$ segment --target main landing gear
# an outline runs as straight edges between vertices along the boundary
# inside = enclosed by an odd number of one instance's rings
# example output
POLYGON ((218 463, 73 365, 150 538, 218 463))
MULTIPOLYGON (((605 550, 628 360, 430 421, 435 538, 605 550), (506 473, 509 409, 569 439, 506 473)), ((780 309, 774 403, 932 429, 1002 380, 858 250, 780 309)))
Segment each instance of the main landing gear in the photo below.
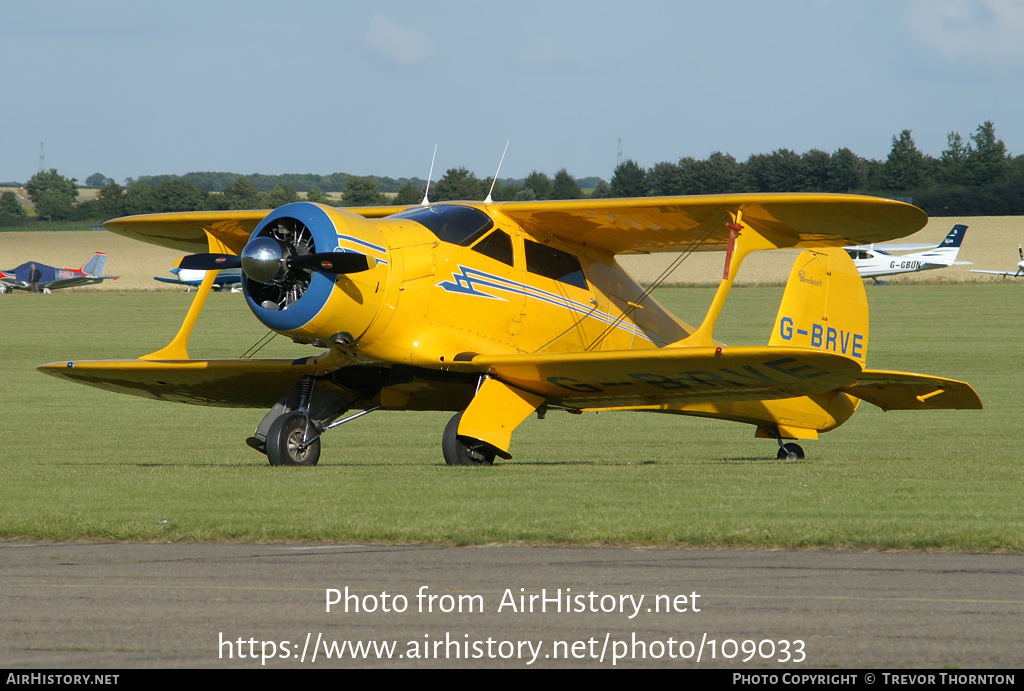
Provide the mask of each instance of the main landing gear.
POLYGON ((781 439, 779 439, 779 450, 777 454, 777 459, 782 460, 801 460, 805 457, 803 449, 798 444, 792 443, 783 443, 781 439))
POLYGON ((305 413, 296 411, 280 415, 272 424, 268 432, 264 448, 271 466, 315 466, 319 459, 321 447, 319 430, 309 419, 305 413))
POLYGON ((447 423, 442 438, 442 451, 446 464, 450 466, 492 466, 496 455, 494 447, 484 442, 456 434, 464 412, 459 412, 447 423))

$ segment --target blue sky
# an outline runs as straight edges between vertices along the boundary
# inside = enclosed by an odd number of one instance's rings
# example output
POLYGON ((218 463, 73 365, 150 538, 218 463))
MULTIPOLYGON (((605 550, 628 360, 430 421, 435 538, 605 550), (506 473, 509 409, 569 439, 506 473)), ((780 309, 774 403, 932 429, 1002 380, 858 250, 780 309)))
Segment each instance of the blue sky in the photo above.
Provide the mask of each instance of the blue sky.
POLYGON ((646 165, 724 151, 744 161, 751 153, 848 147, 863 157, 885 159, 894 135, 909 128, 921 150, 938 157, 951 130, 967 137, 988 119, 1014 156, 1024 151, 1024 0, 763 0, 584 2, 569 0, 371 2, 182 0, 176 2, 35 0, 5 5, 0 23, 0 60, 4 97, 0 110, 0 181, 25 180, 38 169, 40 143, 45 141, 46 165, 81 181, 96 171, 119 181, 143 175, 200 171, 426 176, 433 147, 438 146, 435 180, 449 167, 465 166, 482 178, 492 174, 507 140, 511 142, 501 176, 521 177, 533 170, 611 177, 620 138, 624 155, 646 165))

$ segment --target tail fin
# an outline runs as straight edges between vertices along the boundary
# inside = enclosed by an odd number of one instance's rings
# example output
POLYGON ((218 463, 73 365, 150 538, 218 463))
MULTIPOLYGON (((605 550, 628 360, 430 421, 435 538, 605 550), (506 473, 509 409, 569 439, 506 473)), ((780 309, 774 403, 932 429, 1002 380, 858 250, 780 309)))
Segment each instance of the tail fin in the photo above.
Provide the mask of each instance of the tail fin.
POLYGON ((950 248, 956 247, 958 250, 963 241, 967 227, 966 225, 958 224, 957 223, 938 246, 937 249, 950 248))
POLYGON ((804 251, 800 254, 792 269, 769 342, 771 346, 791 346, 816 349, 845 355, 865 366, 868 346, 869 314, 864 284, 850 256, 841 248, 804 251))
POLYGON ((95 276, 101 275, 105 267, 105 263, 107 258, 106 254, 101 252, 97 252, 84 264, 81 270, 84 273, 95 276))
POLYGON ((954 265, 967 230, 967 226, 958 224, 954 226, 941 243, 934 248, 916 255, 907 255, 908 257, 919 258, 922 263, 922 268, 929 269, 954 265))

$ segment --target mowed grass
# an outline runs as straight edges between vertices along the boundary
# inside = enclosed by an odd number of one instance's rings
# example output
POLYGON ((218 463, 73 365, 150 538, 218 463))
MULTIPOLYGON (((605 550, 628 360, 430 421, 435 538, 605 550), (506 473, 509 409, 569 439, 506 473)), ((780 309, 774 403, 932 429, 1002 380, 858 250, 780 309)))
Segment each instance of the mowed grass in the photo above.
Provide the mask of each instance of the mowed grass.
MULTIPOLYGON (((513 436, 513 459, 489 468, 447 468, 440 454, 440 437, 449 413, 378 412, 326 433, 318 468, 274 468, 243 443, 266 411, 205 408, 121 396, 65 382, 35 372, 36 365, 58 360, 135 357, 163 346, 176 330, 191 297, 183 293, 87 292, 0 296, 3 410, 0 420, 0 536, 45 539, 312 541, 371 541, 470 544, 517 542, 675 546, 680 545, 814 548, 1024 551, 1021 389, 1024 378, 1019 336, 1024 312, 1024 286, 1011 284, 867 287, 873 315, 868 363, 875 368, 925 372, 969 381, 979 391, 986 410, 887 414, 866 403, 844 427, 805 444, 804 461, 777 461, 775 442, 755 439, 749 426, 700 419, 639 413, 549 414, 546 420, 528 419, 513 436)), ((212 295, 190 348, 194 357, 237 357, 265 333, 237 295, 212 295)), ((734 289, 715 334, 729 344, 766 344, 782 291, 780 287, 734 289)), ((711 288, 673 288, 656 296, 684 320, 699 322, 712 296, 711 288)), ((277 338, 260 355, 289 357, 314 352, 277 338)))

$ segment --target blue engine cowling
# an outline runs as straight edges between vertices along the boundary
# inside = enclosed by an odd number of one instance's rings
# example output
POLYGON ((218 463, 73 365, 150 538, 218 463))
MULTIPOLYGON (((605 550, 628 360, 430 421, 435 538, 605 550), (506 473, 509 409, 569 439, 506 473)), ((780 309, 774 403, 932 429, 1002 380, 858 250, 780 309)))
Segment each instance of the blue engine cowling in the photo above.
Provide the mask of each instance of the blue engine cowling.
MULTIPOLYGON (((269 328, 283 332, 297 330, 311 321, 329 301, 335 284, 335 276, 314 271, 301 270, 289 272, 276 281, 267 284, 259 283, 243 275, 242 286, 247 302, 256 317, 269 328)), ((273 237, 292 254, 306 254, 337 251, 339 244, 339 232, 328 211, 320 206, 309 202, 296 202, 275 209, 258 224, 249 241, 261 237, 273 237)))

